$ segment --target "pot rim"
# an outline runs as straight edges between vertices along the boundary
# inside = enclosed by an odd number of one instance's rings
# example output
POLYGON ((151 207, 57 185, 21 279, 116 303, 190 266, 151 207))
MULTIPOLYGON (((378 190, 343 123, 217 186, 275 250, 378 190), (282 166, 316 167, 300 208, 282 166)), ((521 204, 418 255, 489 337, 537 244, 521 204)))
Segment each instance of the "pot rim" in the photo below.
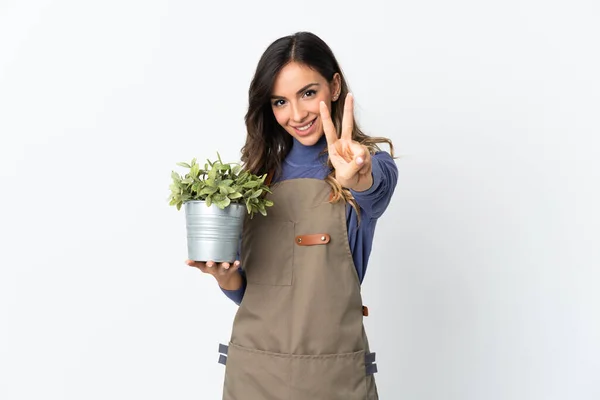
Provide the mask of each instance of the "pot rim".
MULTIPOLYGON (((226 206, 225 209, 229 207, 246 207, 246 205, 241 203, 233 203, 233 202, 226 206)), ((204 200, 189 200, 184 202, 183 203, 183 204, 192 203, 206 203, 206 201, 204 200)), ((214 206, 212 205, 216 206, 213 202, 210 207, 214 206)))

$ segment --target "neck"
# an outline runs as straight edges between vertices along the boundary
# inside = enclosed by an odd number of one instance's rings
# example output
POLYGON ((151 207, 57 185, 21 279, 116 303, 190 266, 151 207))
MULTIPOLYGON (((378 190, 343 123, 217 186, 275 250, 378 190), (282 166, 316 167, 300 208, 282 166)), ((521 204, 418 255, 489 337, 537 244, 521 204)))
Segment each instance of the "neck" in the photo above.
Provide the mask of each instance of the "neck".
POLYGON ((294 165, 300 166, 313 165, 318 162, 323 161, 323 157, 327 155, 320 154, 326 149, 327 144, 325 134, 313 146, 306 146, 301 143, 295 138, 293 138, 293 144, 291 149, 285 161, 294 165))

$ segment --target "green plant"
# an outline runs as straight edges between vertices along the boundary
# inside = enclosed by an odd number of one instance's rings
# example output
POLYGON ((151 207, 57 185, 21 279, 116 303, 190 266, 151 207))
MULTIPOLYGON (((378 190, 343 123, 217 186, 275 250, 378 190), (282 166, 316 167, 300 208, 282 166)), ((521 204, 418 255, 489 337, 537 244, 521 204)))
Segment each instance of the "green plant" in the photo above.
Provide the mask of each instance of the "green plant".
POLYGON ((219 154, 217 153, 218 160, 214 161, 207 160, 203 170, 194 158, 189 164, 181 162, 176 165, 189 169, 188 173, 182 176, 173 170, 171 176, 173 181, 170 186, 171 194, 169 204, 180 210, 182 204, 188 201, 201 200, 206 202, 207 206, 214 205, 222 209, 233 203, 245 204, 251 218, 258 212, 266 216, 266 208, 272 206, 273 202, 265 198, 265 193, 272 193, 265 183, 266 175, 258 176, 245 171, 238 163, 223 163, 219 154))

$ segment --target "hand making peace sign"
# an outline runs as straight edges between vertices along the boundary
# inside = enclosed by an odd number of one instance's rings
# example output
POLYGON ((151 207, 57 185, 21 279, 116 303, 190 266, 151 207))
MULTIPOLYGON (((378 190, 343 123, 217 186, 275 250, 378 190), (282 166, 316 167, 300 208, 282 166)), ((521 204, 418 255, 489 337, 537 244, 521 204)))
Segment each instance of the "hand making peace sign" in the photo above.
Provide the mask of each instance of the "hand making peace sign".
POLYGON ((357 191, 364 191, 370 188, 373 182, 372 173, 371 155, 367 147, 353 140, 352 135, 354 123, 353 117, 354 101, 352 94, 349 93, 345 99, 341 138, 337 137, 336 130, 329 111, 324 101, 320 103, 320 112, 323 124, 324 131, 328 145, 329 158, 335 170, 335 178, 343 187, 357 191))

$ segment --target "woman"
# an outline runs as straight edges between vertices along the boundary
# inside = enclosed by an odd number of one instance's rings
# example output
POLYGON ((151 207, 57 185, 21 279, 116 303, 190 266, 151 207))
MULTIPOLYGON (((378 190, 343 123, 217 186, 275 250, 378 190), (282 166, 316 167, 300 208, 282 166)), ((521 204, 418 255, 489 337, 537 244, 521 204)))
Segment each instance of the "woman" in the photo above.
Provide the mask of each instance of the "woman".
POLYGON ((314 34, 301 32, 276 40, 267 48, 260 60, 249 90, 249 107, 246 117, 247 139, 241 153, 245 168, 256 174, 268 173, 273 177, 270 198, 275 202, 266 216, 245 220, 240 253, 242 259, 233 263, 193 262, 188 260, 188 264, 214 276, 225 294, 240 306, 235 318, 229 346, 221 346, 221 362, 226 364, 223 400, 265 400, 294 399, 329 400, 378 399, 373 374, 376 370, 374 353, 370 352, 363 324, 366 308, 362 305, 360 286, 365 275, 376 223, 388 205, 397 181, 397 172, 391 140, 366 136, 353 120, 353 100, 341 70, 330 48, 314 34), (391 154, 378 150, 377 143, 388 143, 391 154))

